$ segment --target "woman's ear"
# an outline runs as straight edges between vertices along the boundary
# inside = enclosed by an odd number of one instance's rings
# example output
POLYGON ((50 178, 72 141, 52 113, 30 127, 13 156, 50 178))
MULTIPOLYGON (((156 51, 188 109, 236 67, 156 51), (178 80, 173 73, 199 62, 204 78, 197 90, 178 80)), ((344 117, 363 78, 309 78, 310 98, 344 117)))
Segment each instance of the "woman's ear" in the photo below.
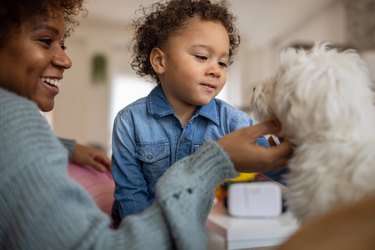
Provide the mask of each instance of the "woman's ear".
POLYGON ((153 48, 151 52, 149 57, 151 65, 155 73, 159 75, 163 74, 165 70, 165 55, 163 51, 159 48, 153 48))

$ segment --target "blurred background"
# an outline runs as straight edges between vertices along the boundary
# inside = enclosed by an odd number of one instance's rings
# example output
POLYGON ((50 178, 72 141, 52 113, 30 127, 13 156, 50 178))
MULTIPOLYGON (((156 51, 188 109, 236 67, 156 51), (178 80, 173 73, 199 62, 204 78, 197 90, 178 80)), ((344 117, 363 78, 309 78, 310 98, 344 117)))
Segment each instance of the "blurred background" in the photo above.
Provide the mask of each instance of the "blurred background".
MULTIPOLYGON (((155 85, 137 77, 130 67, 129 44, 131 37, 131 20, 135 17, 140 5, 148 6, 156 0, 87 0, 88 16, 82 19, 73 36, 67 40, 68 53, 73 62, 73 67, 65 73, 64 80, 54 110, 46 115, 57 135, 68 138, 75 138, 78 142, 100 146, 110 152, 112 126, 114 117, 119 110, 134 100, 146 95, 155 85)), ((371 73, 375 72, 375 0, 231 0, 232 10, 237 17, 241 38, 241 45, 234 63, 230 68, 226 85, 219 97, 245 111, 248 107, 253 86, 258 82, 267 79, 275 72, 280 51, 289 46, 309 46, 316 41, 327 41, 339 47, 349 47, 357 49, 368 63, 371 73)))

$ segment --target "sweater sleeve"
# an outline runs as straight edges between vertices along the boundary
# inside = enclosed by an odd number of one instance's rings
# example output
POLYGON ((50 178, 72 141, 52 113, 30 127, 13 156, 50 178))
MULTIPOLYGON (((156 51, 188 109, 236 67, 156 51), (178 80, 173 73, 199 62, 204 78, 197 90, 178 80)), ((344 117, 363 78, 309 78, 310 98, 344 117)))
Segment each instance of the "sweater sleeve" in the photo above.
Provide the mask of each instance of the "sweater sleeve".
POLYGON ((70 139, 58 137, 59 140, 68 151, 68 156, 69 160, 71 160, 73 155, 73 151, 74 151, 76 145, 76 141, 72 139, 70 139))
POLYGON ((170 234, 158 204, 156 203, 141 215, 129 218, 116 230, 110 229, 110 218, 98 208, 88 193, 69 177, 67 173, 67 151, 57 139, 35 105, 31 102, 0 89, 0 248, 37 250, 44 249, 164 249, 172 249, 170 234))
POLYGON ((67 175, 67 151, 57 139, 35 105, 25 99, 0 89, 0 248, 17 250, 64 249, 151 249, 155 250, 182 249, 204 249, 206 242, 204 229, 205 221, 212 199, 214 186, 224 178, 234 176, 235 172, 228 158, 218 145, 214 142, 206 144, 198 153, 178 163, 168 171, 159 186, 156 201, 141 214, 127 217, 116 231, 110 228, 110 218, 100 210, 87 192, 67 175), (187 231, 183 234, 184 227, 187 231))
POLYGON ((187 249, 202 250, 207 249, 207 240, 205 227, 205 223, 214 198, 214 188, 227 178, 232 178, 238 175, 227 155, 217 142, 213 141, 209 141, 198 149, 196 153, 177 162, 162 176, 157 185, 157 197, 168 224, 171 229, 172 235, 178 249, 187 249))

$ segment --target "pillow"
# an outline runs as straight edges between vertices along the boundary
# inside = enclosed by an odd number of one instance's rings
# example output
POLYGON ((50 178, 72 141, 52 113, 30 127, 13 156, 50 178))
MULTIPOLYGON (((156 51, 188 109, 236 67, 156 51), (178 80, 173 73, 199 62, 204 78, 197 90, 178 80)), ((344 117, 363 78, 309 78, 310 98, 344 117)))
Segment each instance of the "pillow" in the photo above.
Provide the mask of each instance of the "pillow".
POLYGON ((70 162, 68 166, 68 173, 70 177, 76 181, 81 185, 90 193, 97 205, 100 209, 111 217, 111 211, 114 200, 113 194, 115 186, 112 176, 110 172, 100 172, 90 167, 78 165, 70 162))

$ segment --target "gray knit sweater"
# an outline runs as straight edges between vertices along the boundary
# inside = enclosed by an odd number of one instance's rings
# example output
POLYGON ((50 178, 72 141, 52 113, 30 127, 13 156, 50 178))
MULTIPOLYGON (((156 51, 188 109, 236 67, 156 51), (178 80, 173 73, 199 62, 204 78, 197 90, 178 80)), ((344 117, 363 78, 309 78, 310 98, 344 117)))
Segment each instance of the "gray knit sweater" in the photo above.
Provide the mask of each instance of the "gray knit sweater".
POLYGON ((68 152, 68 159, 71 160, 73 155, 73 151, 74 151, 76 145, 76 141, 72 139, 70 139, 58 137, 58 139, 63 145, 67 150, 68 152))
POLYGON ((109 229, 110 218, 98 209, 88 193, 67 176, 67 151, 54 135, 47 123, 33 103, 0 88, 0 249, 54 250, 61 249, 161 249, 205 249, 207 245, 205 233, 205 221, 211 204, 214 188, 225 178, 234 177, 236 173, 226 154, 215 142, 206 143, 197 153, 178 162, 159 180, 157 187, 157 197, 154 204, 141 214, 127 217, 117 230, 109 229))

